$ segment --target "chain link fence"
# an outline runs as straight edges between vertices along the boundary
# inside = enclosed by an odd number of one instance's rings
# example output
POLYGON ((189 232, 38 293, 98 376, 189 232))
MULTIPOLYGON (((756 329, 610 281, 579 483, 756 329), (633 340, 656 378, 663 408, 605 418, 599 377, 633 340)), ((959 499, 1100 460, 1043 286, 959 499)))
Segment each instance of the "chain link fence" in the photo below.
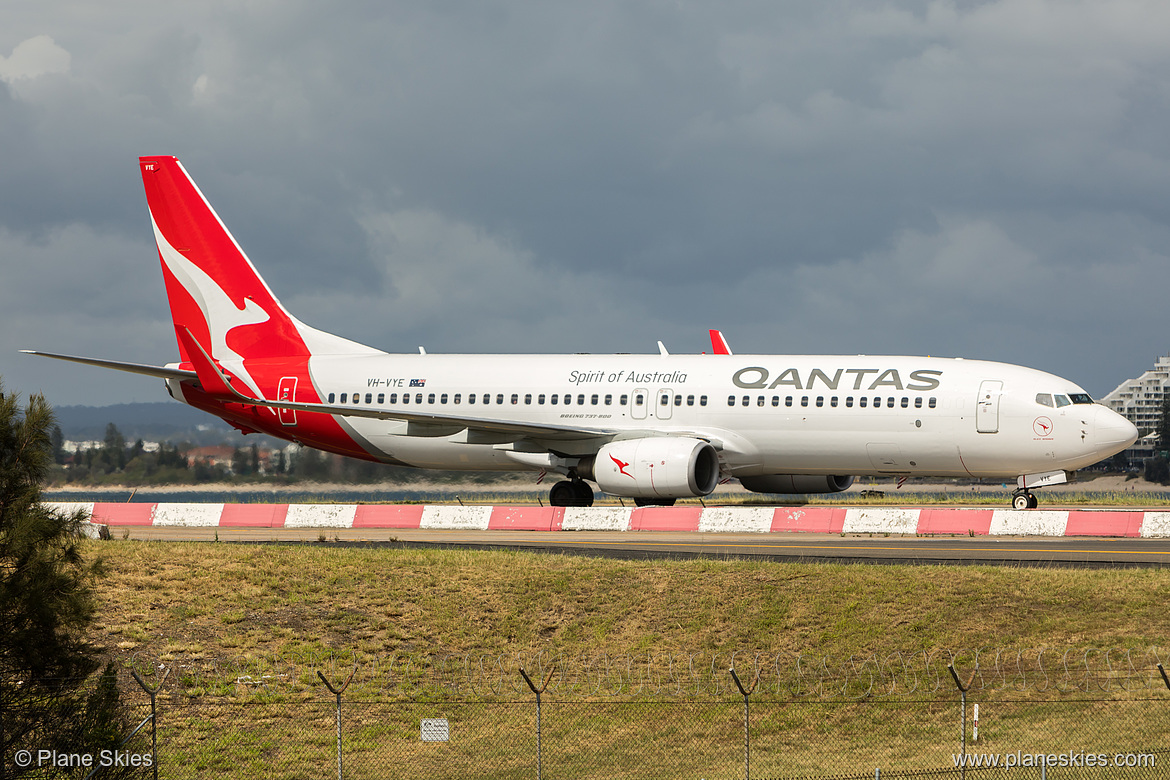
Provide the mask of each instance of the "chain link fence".
MULTIPOLYGON (((141 777, 397 778, 673 778, 716 779, 927 777, 1013 778, 1170 777, 1170 687, 1157 650, 1001 650, 884 654, 838 661, 810 655, 690 653, 577 657, 536 656, 328 656, 224 661, 136 658, 130 664, 142 682, 125 686, 125 700, 139 703, 127 720, 147 724, 134 738, 133 750, 154 752, 141 777)), ((3 756, 8 776, 17 776, 12 756, 3 756)))

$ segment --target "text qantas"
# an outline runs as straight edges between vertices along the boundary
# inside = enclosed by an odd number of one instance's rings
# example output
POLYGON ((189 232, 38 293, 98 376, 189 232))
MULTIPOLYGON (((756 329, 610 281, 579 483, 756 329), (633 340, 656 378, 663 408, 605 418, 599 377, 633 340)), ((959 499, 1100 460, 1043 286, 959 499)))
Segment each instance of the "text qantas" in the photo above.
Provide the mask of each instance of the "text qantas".
POLYGON ((891 388, 899 390, 928 391, 939 387, 943 371, 938 370, 915 370, 908 373, 909 382, 904 384, 901 373, 897 369, 865 368, 840 368, 829 371, 817 368, 810 369, 804 379, 797 368, 787 368, 776 375, 774 379, 767 368, 756 366, 741 368, 733 374, 732 381, 738 387, 748 389, 775 389, 779 387, 789 387, 800 390, 812 390, 819 384, 830 390, 844 389, 861 390, 876 390, 880 388, 891 388))

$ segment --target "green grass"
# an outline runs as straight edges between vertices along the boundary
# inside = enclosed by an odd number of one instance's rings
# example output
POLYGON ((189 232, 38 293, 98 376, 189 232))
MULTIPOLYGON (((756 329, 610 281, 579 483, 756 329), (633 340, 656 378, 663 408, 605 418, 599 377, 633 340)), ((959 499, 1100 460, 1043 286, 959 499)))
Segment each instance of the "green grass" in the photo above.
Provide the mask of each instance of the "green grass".
MULTIPOLYGON (((749 685, 754 667, 804 652, 831 659, 822 677, 816 667, 798 685, 769 676, 752 701, 753 777, 948 767, 959 742, 958 694, 937 661, 932 667, 942 683, 915 696, 887 696, 890 680, 868 689, 866 670, 896 651, 927 654, 963 648, 956 665, 971 670, 974 647, 1145 648, 1166 645, 1165 601, 1170 572, 1158 569, 1102 570, 806 565, 736 560, 634 561, 504 552, 111 541, 87 543, 87 553, 103 555, 110 573, 100 584, 101 622, 94 639, 122 662, 158 677, 160 662, 177 670, 164 689, 159 738, 165 776, 326 777, 336 772, 333 699, 316 676, 318 669, 338 685, 356 665, 359 671, 343 705, 346 777, 531 777, 535 775, 535 706, 515 667, 522 657, 537 681, 554 664, 561 668, 544 703, 544 770, 548 777, 742 777, 742 702, 725 672, 731 660, 749 685), (664 669, 662 652, 708 665, 721 689, 688 684, 685 671, 664 669), (447 717, 453 733, 449 743, 422 743, 417 732, 422 717, 447 717), (563 668, 579 655, 592 660, 589 670, 563 668), (457 692, 433 681, 463 681, 457 692)), ((980 751, 1146 750, 1163 743, 1170 692, 1152 686, 1127 692, 1112 684, 1082 685, 1075 663, 1071 677, 1083 690, 1061 694, 1061 677, 993 680, 971 700, 983 702, 980 751)), ((914 667, 898 674, 900 686, 925 673, 914 667)), ((1046 662, 1051 671, 1061 668, 1059 649, 1046 662)), ((1093 668, 1105 668, 1103 654, 1089 653, 1093 668)))

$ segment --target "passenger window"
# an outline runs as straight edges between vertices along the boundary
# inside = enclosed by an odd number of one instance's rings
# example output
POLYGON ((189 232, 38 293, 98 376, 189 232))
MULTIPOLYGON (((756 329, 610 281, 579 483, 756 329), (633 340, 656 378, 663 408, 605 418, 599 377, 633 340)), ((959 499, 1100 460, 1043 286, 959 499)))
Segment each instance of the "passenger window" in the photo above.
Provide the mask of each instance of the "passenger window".
POLYGON ((599 401, 599 397, 596 393, 591 396, 591 405, 595 405, 594 406, 598 405, 599 401))
POLYGON ((904 408, 908 408, 909 404, 909 398, 904 396, 901 400, 901 407, 904 408))
POLYGON ((624 407, 628 404, 629 398, 627 394, 622 394, 619 400, 619 404, 624 407))
POLYGON ((867 408, 868 397, 859 397, 859 408, 867 408))
MULTIPOLYGON (((488 393, 484 393, 482 400, 483 404, 487 405, 491 403, 491 395, 488 393)), ((502 403, 502 396, 500 396, 500 403, 502 403)))
POLYGON ((919 396, 914 399, 915 408, 922 408, 923 403, 923 399, 919 396))
POLYGON ((344 405, 347 401, 348 394, 343 392, 340 396, 340 403, 344 405))
POLYGON ((443 393, 440 397, 440 403, 445 405, 448 401, 448 395, 447 393, 443 393))
POLYGON ((613 397, 612 394, 605 394, 604 404, 607 406, 612 405, 612 401, 613 397))
POLYGON ((524 401, 525 405, 531 405, 532 403, 532 394, 525 394, 524 401))
POLYGON ((333 393, 329 393, 328 396, 328 403, 332 405, 335 401, 335 394, 333 393))
POLYGON ((505 404, 504 403, 504 395, 502 394, 497 394, 496 399, 496 404, 501 405, 505 404))
POLYGON ((391 395, 390 393, 389 403, 392 404, 396 404, 398 400, 398 398, 397 393, 392 393, 391 395))
POLYGON ((564 405, 570 405, 572 402, 572 396, 569 394, 565 394, 563 400, 564 405))
POLYGON ((761 395, 762 396, 758 396, 757 401, 757 406, 762 407, 766 406, 765 405, 765 397, 761 395))
POLYGON ((1071 405, 1071 402, 1067 396, 1058 394, 1055 398, 1057 408, 1066 406, 1071 405))
POLYGON ((513 405, 517 405, 519 400, 519 395, 515 393, 511 395, 511 404, 513 405))
POLYGON ((928 402, 928 406, 933 409, 934 407, 935 409, 937 404, 937 400, 935 397, 931 397, 928 402))
POLYGON ((669 395, 663 394, 660 399, 660 406, 665 406, 669 405, 669 401, 670 399, 669 395))
POLYGON ((436 397, 434 393, 429 393, 427 399, 427 403, 429 404, 433 404, 435 403, 435 399, 436 397))
MULTIPOLYGON (((409 404, 410 402, 410 395, 406 393, 404 393, 402 398, 402 402, 405 404, 409 404)), ((342 402, 344 402, 344 398, 343 396, 342 402)))
POLYGON ((559 401, 559 395, 553 393, 550 397, 550 405, 557 405, 559 401))
POLYGON ((736 399, 734 395, 729 395, 728 400, 728 407, 732 407, 736 405, 736 399))
POLYGON ((887 402, 887 407, 890 408, 894 408, 895 406, 895 398, 893 397, 888 397, 887 402))
POLYGON ((803 407, 807 407, 808 405, 809 400, 808 396, 802 396, 801 402, 801 406, 803 407))
POLYGON ((779 407, 780 403, 780 397, 778 396, 773 396, 772 399, 772 406, 775 407, 779 407))
POLYGON ((458 394, 458 393, 453 396, 453 400, 454 404, 458 404, 457 405, 461 403, 461 394, 458 394))
POLYGON ((370 404, 372 403, 373 399, 372 393, 366 393, 365 398, 365 403, 370 404))
POLYGON ((830 400, 830 406, 834 408, 838 406, 838 398, 834 396, 830 400))
POLYGON ((792 396, 787 396, 785 399, 785 406, 788 407, 792 407, 793 405, 793 400, 794 400, 792 396))
POLYGON ((1048 407, 1053 407, 1054 403, 1052 394, 1044 393, 1038 393, 1035 398, 1036 403, 1048 407))
POLYGON ((852 408, 853 406, 854 401, 853 397, 846 397, 845 402, 845 406, 848 408, 852 408))
MULTIPOLYGON (((674 406, 681 406, 683 401, 681 395, 676 395, 674 399, 674 406)), ((595 405, 597 400, 594 400, 595 405)))
POLYGON ((688 395, 687 398, 687 406, 694 406, 695 398, 693 395, 688 395))
POLYGON ((707 397, 708 396, 704 395, 700 397, 700 406, 705 407, 707 404, 707 397))
POLYGON ((537 401, 538 405, 544 405, 546 401, 546 394, 538 394, 537 401))
POLYGON ((469 405, 470 404, 475 404, 476 402, 476 395, 473 393, 469 393, 468 398, 469 405))
POLYGON ((741 405, 746 407, 750 405, 750 400, 749 396, 743 395, 741 401, 741 405))
POLYGON ((643 394, 635 394, 635 406, 642 406, 645 400, 643 394))
POLYGON ((385 394, 383 393, 379 393, 377 399, 378 404, 381 405, 385 403, 385 394))
POLYGON ((823 407, 824 403, 824 397, 820 396, 818 396, 816 400, 816 407, 820 408, 823 407))
POLYGON ((583 394, 579 394, 577 398, 577 404, 580 405, 585 405, 585 395, 583 394))

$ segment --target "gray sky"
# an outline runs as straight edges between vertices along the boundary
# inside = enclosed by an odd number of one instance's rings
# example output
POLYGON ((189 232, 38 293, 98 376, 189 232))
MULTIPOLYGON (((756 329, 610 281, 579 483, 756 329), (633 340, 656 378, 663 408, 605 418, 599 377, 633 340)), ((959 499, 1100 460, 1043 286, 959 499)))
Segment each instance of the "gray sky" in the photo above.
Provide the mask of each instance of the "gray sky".
POLYGON ((162 382, 18 355, 23 347, 160 364, 178 356, 135 158, 146 153, 178 156, 285 305, 307 323, 391 352, 652 352, 659 338, 674 352, 708 351, 707 327, 723 328, 735 352, 955 355, 1024 364, 1066 376, 1099 397, 1170 350, 1170 5, 1163 0, 944 2, 858 0, 574 3, 440 0, 421 2, 6 0, 0 16, 0 374, 8 391, 42 391, 56 404, 162 400, 162 382))

